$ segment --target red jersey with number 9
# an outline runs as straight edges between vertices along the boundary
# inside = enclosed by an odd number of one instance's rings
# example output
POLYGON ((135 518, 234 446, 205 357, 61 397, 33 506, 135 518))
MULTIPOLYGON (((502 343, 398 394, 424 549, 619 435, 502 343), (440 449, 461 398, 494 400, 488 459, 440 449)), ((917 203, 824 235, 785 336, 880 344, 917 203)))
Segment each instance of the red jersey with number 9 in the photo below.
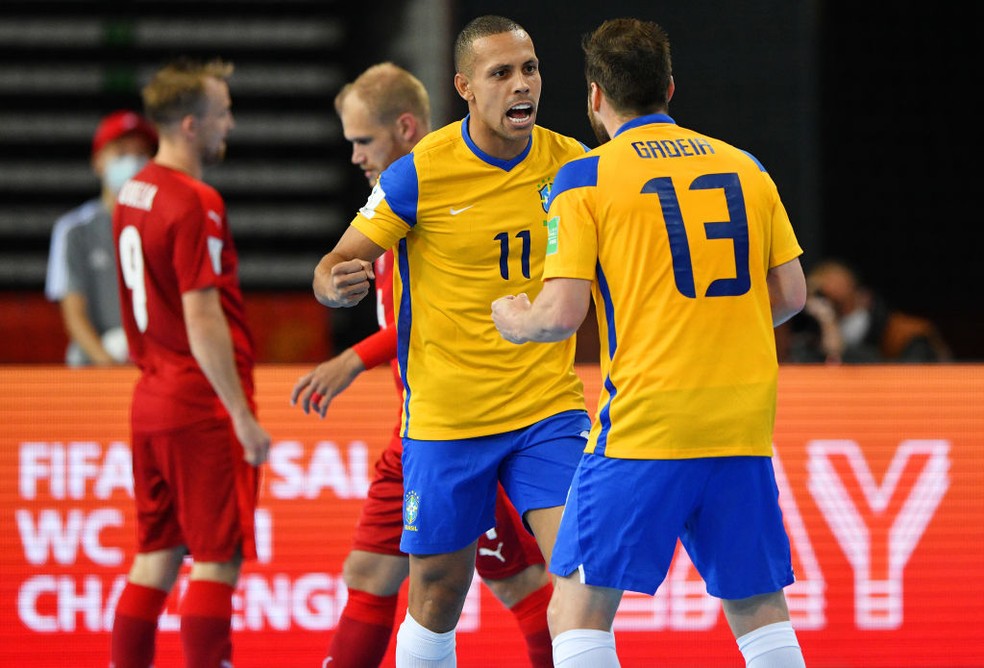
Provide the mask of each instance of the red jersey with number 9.
POLYGON ((139 431, 163 431, 223 415, 227 413, 192 354, 183 314, 182 293, 215 287, 219 292, 222 308, 229 325, 239 375, 247 396, 252 397, 253 344, 245 319, 243 300, 238 282, 238 261, 221 196, 214 188, 184 173, 152 162, 122 187, 113 216, 122 317, 132 359, 142 372, 134 392, 131 421, 139 431))

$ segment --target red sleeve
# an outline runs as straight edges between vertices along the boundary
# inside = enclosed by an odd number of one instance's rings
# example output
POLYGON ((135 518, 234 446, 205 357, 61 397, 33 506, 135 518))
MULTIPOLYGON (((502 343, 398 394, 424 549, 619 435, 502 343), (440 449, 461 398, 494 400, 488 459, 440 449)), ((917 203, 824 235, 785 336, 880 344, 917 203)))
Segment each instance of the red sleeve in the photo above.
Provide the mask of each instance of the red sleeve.
POLYGON ((395 327, 386 327, 359 342, 352 346, 353 350, 359 357, 367 370, 388 362, 396 357, 397 349, 397 336, 395 327))
POLYGON ((212 254, 220 252, 223 245, 221 235, 215 236, 209 234, 209 222, 205 211, 212 213, 213 203, 204 201, 201 191, 188 191, 188 196, 179 220, 173 228, 173 264, 181 293, 216 286, 218 270, 213 263, 212 254))

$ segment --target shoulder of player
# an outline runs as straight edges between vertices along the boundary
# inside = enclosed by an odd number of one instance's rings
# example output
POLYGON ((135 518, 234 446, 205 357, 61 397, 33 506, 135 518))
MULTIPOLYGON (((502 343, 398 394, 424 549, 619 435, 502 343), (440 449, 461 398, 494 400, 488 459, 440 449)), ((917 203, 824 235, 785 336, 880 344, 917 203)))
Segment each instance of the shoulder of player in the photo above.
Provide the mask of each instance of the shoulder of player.
POLYGON ((158 172, 160 176, 154 181, 160 185, 164 185, 178 193, 184 192, 190 196, 192 194, 199 198, 206 197, 219 197, 219 193, 215 188, 204 181, 179 171, 167 169, 163 169, 158 172))
POLYGON ((407 188, 413 189, 422 176, 428 174, 433 166, 455 164, 457 158, 453 155, 458 145, 465 146, 461 140, 461 122, 457 121, 432 132, 419 141, 410 153, 397 159, 386 168, 380 178, 388 199, 407 188))
POLYGON ((52 235, 62 235, 67 233, 71 228, 88 223, 97 218, 100 213, 105 210, 99 197, 88 201, 79 206, 74 208, 57 218, 52 229, 52 235))
MULTIPOLYGON (((749 151, 733 145, 724 140, 672 123, 656 123, 637 127, 617 135, 614 139, 591 150, 589 155, 599 155, 604 162, 614 158, 620 147, 628 143, 634 145, 654 141, 661 144, 668 141, 672 144, 683 146, 687 151, 695 153, 704 153, 709 149, 715 156, 729 158, 736 163, 767 174, 767 171, 760 161, 749 151), (639 132, 646 133, 641 140, 639 132)), ((642 154, 647 155, 647 146, 641 145, 642 154)))
POLYGON ((544 166, 555 173, 567 162, 581 158, 587 154, 588 148, 576 139, 535 125, 533 143, 535 153, 531 164, 536 164, 544 166))
POLYGON ((700 133, 690 129, 678 126, 674 126, 681 133, 695 141, 708 144, 714 147, 715 153, 730 153, 740 160, 750 159, 758 165, 761 166, 757 159, 749 152, 739 147, 733 145, 722 139, 700 133))
POLYGON ((713 147, 716 155, 730 155, 732 159, 739 164, 743 164, 755 171, 767 174, 768 172, 764 165, 759 161, 757 157, 747 150, 733 145, 721 139, 702 134, 692 131, 685 131, 698 141, 707 143, 713 147))
MULTIPOLYGON (((198 211, 203 214, 206 210, 224 209, 223 199, 217 189, 205 182, 182 172, 166 168, 162 168, 141 174, 147 177, 147 182, 159 187, 157 198, 165 199, 168 207, 174 211, 183 210, 189 212, 198 211)), ((139 175, 135 180, 142 180, 139 175)))
POLYGON ((571 157, 576 157, 584 154, 588 149, 583 143, 574 138, 546 128, 538 125, 534 126, 533 142, 535 146, 539 145, 545 148, 549 153, 567 155, 571 157))
POLYGON ((416 145, 411 154, 420 157, 430 154, 454 149, 461 139, 461 132, 462 121, 455 121, 429 133, 422 138, 416 145))

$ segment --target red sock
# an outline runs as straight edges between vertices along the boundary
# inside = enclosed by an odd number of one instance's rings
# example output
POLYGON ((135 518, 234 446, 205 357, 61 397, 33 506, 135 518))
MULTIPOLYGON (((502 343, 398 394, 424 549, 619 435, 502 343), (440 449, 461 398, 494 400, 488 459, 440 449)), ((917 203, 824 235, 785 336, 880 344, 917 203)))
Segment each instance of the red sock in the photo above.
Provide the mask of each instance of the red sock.
POLYGON ((232 648, 231 633, 232 595, 235 589, 225 583, 203 580, 191 580, 180 605, 181 626, 180 630, 187 668, 218 668, 231 663, 232 648))
POLYGON ((116 668, 148 668, 154 663, 157 622, 166 602, 168 592, 127 582, 116 607, 111 640, 111 664, 116 668))
POLYGON ((525 638, 528 654, 533 668, 552 668, 553 664, 552 653, 552 643, 547 622, 547 608, 553 592, 552 584, 548 584, 524 598, 510 609, 517 621, 521 631, 525 638))
POLYGON ((388 647, 394 625, 398 595, 383 597, 373 595, 359 590, 349 589, 347 603, 343 611, 329 646, 326 659, 331 659, 330 664, 331 668, 375 668, 380 665, 388 647))

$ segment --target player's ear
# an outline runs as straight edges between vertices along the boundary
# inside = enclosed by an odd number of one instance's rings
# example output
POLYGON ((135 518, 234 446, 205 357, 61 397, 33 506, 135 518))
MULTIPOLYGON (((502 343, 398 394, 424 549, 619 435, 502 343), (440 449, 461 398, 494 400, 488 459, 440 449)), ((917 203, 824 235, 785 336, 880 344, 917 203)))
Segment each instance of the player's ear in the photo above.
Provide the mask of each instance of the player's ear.
POLYGON ((666 100, 667 98, 667 103, 670 101, 675 91, 675 85, 673 77, 671 75, 668 86, 666 100))
POLYGON ((90 159, 90 163, 92 170, 98 177, 102 177, 104 166, 105 166, 104 151, 101 150, 92 155, 90 159))
POLYGON ((192 135, 197 132, 199 124, 198 118, 193 114, 187 114, 180 121, 179 126, 182 134, 188 135, 192 135))
POLYGON ((593 112, 597 112, 600 110, 602 94, 601 88, 597 83, 593 81, 589 83, 589 107, 593 112))
POLYGON ((418 124, 416 119, 413 114, 409 112, 405 112, 398 117, 396 121, 398 134, 403 141, 410 141, 416 133, 418 124))
POLYGON ((467 102, 474 100, 474 95, 470 88, 470 83, 466 75, 459 72, 454 75, 454 86, 460 97, 467 102))

